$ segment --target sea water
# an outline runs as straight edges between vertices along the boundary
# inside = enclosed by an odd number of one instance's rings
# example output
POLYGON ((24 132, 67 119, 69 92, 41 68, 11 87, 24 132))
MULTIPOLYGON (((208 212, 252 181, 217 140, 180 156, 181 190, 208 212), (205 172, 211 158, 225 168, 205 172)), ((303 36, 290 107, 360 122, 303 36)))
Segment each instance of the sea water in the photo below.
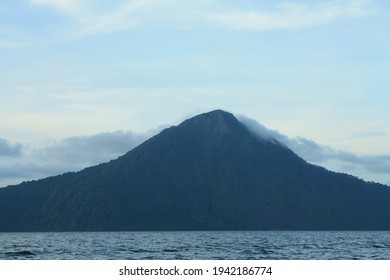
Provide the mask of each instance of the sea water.
POLYGON ((197 232, 70 232, 48 233, 0 233, 0 259, 55 260, 144 260, 151 259, 162 260, 166 259, 170 260, 183 259, 191 260, 218 259, 248 260, 255 259, 284 260, 335 260, 339 259, 350 260, 355 259, 372 260, 381 259, 390 260, 390 232, 384 231, 201 231, 197 232))

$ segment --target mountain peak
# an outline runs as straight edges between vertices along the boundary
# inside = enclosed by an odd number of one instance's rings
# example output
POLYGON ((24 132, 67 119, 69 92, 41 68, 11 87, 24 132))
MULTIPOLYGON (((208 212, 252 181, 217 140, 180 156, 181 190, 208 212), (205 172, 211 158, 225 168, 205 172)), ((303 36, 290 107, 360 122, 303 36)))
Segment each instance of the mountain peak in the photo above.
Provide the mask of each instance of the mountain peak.
POLYGON ((211 118, 230 118, 234 118, 234 115, 231 113, 220 109, 216 109, 216 110, 209 111, 199 115, 197 116, 203 116, 201 115, 211 118))
POLYGON ((204 131, 208 130, 211 134, 216 135, 226 135, 232 133, 237 134, 237 133, 246 135, 248 132, 247 128, 240 122, 236 118, 232 113, 228 112, 219 109, 198 115, 183 122, 180 126, 192 129, 198 131, 204 131))

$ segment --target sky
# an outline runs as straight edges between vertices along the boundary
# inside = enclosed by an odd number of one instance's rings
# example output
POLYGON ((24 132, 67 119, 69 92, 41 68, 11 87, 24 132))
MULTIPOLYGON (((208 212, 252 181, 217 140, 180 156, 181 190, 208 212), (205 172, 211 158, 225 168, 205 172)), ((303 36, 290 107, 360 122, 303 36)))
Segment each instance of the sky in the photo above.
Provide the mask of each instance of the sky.
POLYGON ((166 127, 178 124, 186 118, 215 109, 222 109, 236 114, 254 129, 272 136, 283 142, 306 160, 335 171, 352 174, 366 180, 390 184, 390 61, 390 2, 385 0, 361 0, 263 1, 201 0, 193 1, 171 0, 120 0, 116 1, 68 0, 9 0, 0 5, 0 187, 72 171, 116 158, 166 127))

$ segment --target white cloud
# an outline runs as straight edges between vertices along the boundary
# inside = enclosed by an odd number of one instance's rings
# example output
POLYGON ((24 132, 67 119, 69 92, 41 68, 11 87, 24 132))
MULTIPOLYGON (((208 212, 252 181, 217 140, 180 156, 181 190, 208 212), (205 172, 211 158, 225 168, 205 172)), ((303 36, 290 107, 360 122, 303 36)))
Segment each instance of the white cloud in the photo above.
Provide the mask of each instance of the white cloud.
POLYGON ((289 29, 305 27, 325 24, 343 18, 354 18, 368 15, 371 11, 369 5, 371 1, 361 0, 355 1, 330 1, 315 5, 303 4, 304 3, 284 2, 278 6, 278 12, 273 12, 257 11, 241 12, 233 11, 235 12, 216 13, 210 16, 212 20, 226 26, 238 29, 249 29, 263 31, 281 29, 289 29))
POLYGON ((81 37, 93 34, 103 32, 111 32, 134 28, 144 20, 138 15, 134 15, 135 12, 147 7, 152 1, 146 0, 139 0, 137 1, 133 1, 121 6, 110 12, 102 14, 89 15, 83 19, 83 23, 84 27, 78 32, 78 36, 82 36, 81 37))
POLYGON ((371 13, 372 1, 368 0, 346 0, 326 1, 316 5, 293 2, 281 2, 277 7, 277 11, 255 10, 242 11, 237 7, 230 8, 222 1, 199 0, 190 2, 174 0, 139 0, 107 2, 102 6, 102 2, 82 0, 29 0, 32 4, 40 6, 53 8, 69 17, 75 25, 71 31, 73 36, 77 38, 103 33, 109 33, 138 28, 150 22, 161 25, 171 25, 177 28, 207 26, 225 26, 229 28, 258 30, 263 31, 279 29, 286 29, 304 27, 324 24, 338 19, 362 17, 371 13))
POLYGON ((73 0, 30 0, 32 4, 51 7, 56 9, 64 14, 68 15, 76 24, 76 30, 73 35, 76 37, 83 37, 99 33, 109 33, 134 28, 141 22, 143 22, 141 10, 150 6, 153 2, 153 0, 137 0, 121 2, 121 4, 116 3, 107 7, 100 8, 97 6, 97 2, 73 0))

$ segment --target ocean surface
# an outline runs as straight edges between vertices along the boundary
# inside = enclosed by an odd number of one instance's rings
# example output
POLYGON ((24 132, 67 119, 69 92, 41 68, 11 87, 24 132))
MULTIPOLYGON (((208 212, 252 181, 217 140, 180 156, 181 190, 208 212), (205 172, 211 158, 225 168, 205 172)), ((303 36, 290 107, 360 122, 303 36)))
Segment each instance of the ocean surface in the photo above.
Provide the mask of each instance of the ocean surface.
POLYGON ((78 232, 44 233, 0 233, 0 259, 7 260, 11 259, 44 260, 118 260, 133 259, 137 260, 152 259, 166 259, 170 260, 179 259, 201 260, 206 259, 234 259, 243 260, 258 259, 281 260, 335 260, 339 259, 350 260, 355 259, 372 260, 381 259, 390 260, 390 232, 349 231, 227 231, 204 232, 78 232))

